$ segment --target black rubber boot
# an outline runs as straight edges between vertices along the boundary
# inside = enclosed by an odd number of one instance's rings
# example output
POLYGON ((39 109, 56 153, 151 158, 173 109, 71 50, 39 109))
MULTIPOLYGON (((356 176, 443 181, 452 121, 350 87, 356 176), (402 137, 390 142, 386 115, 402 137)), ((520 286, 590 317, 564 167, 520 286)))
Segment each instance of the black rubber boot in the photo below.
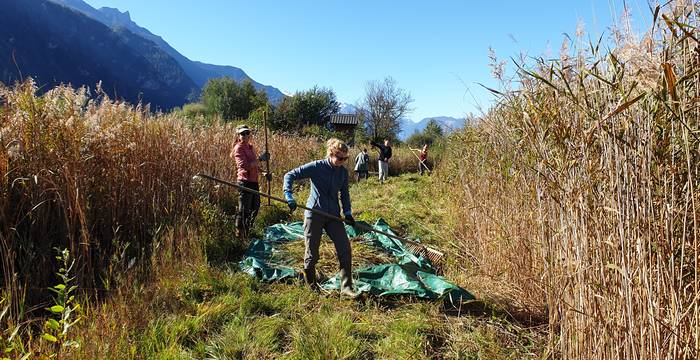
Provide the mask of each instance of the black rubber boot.
POLYGON ((350 269, 340 269, 341 284, 341 288, 340 292, 341 296, 349 297, 353 299, 357 298, 359 294, 353 291, 353 283, 352 274, 350 269))
POLYGON ((315 270, 316 269, 310 268, 312 269, 305 269, 303 270, 304 278, 306 284, 311 290, 316 292, 320 292, 320 287, 317 281, 315 270))

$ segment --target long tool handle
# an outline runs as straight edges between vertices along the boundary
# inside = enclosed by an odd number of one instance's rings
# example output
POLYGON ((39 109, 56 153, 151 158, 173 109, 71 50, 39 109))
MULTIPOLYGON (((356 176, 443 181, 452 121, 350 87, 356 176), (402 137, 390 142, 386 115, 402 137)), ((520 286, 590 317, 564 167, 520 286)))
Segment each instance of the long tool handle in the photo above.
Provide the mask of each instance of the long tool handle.
POLYGON ((267 115, 267 110, 264 110, 263 113, 264 126, 265 136, 265 150, 268 154, 268 158, 266 160, 266 169, 267 177, 266 175, 267 184, 268 206, 271 205, 270 199, 271 193, 271 180, 270 165, 268 145, 268 138, 267 115))
POLYGON ((428 167, 424 160, 421 160, 419 156, 414 152, 414 150, 409 148, 412 153, 418 158, 420 164, 422 164, 430 174, 431 170, 428 167))
MULTIPOLYGON (((255 190, 230 182, 205 174, 199 173, 194 176, 196 177, 200 177, 234 187, 240 190, 266 197, 270 199, 287 204, 287 200, 274 196, 265 194, 255 190)), ((425 245, 413 241, 401 238, 389 233, 366 226, 360 223, 356 223, 355 226, 363 230, 378 233, 405 243, 423 246, 425 245)), ((297 206, 297 207, 328 218, 344 222, 344 219, 320 210, 310 208, 300 205, 297 206)), ((437 250, 430 250, 437 252, 437 250)))

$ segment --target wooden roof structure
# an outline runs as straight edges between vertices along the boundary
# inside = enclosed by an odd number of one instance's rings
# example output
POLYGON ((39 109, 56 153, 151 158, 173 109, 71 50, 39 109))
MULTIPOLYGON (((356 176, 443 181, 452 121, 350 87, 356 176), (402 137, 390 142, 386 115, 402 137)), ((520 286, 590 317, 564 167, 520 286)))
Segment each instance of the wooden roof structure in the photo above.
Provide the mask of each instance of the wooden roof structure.
POLYGON ((359 116, 355 114, 332 114, 330 117, 330 124, 337 125, 352 125, 357 126, 359 123, 359 116))

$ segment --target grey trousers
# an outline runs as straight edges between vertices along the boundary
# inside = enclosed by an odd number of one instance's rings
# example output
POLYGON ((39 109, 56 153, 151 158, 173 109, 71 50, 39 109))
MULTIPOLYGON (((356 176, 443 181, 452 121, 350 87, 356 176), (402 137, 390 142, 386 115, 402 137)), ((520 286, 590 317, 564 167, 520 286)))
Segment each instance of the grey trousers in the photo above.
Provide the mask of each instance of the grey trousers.
POLYGON ((418 162, 418 166, 419 174, 422 175, 423 175, 424 171, 427 167, 424 162, 419 160, 418 162))
POLYGON ((379 176, 379 180, 381 181, 385 180, 388 176, 389 169, 389 165, 388 162, 383 161, 379 160, 378 162, 379 176))
POLYGON ((333 220, 313 213, 311 218, 306 217, 304 221, 305 248, 304 263, 304 269, 314 269, 319 259, 319 247, 323 230, 324 229, 334 244, 339 262, 340 268, 345 270, 351 274, 351 264, 352 256, 350 243, 345 230, 343 223, 337 220, 333 220))

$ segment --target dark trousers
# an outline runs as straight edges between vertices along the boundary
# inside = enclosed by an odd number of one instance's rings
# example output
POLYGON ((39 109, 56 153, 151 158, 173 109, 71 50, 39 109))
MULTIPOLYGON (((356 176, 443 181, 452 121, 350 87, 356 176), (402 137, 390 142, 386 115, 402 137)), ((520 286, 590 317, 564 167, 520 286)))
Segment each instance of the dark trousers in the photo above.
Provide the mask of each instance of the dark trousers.
POLYGON ((314 269, 319 259, 319 250, 322 233, 324 229, 334 243, 339 263, 340 268, 351 274, 351 262, 352 256, 350 243, 343 223, 337 220, 329 219, 321 215, 313 214, 311 218, 305 218, 304 223, 305 246, 304 265, 304 269, 314 269))
MULTIPOLYGON (((239 200, 238 213, 236 219, 236 227, 247 235, 252 226, 256 216, 257 216, 260 206, 260 195, 251 193, 241 190, 239 193, 239 200)), ((254 190, 259 191, 259 185, 257 182, 239 181, 238 185, 254 190)))

